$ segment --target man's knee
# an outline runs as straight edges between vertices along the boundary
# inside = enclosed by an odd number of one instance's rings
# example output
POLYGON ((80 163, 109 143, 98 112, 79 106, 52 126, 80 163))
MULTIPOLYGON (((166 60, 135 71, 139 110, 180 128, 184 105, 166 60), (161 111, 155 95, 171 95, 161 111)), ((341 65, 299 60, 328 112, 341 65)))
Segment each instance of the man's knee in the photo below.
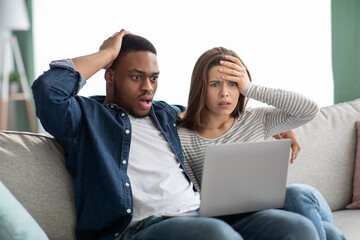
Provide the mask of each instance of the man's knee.
POLYGON ((205 220, 203 224, 202 225, 206 228, 201 231, 201 232, 206 234, 208 236, 207 237, 203 239, 215 239, 213 240, 222 239, 230 239, 243 240, 239 233, 234 230, 229 224, 219 219, 213 218, 204 218, 205 220))
POLYGON ((181 232, 178 233, 178 235, 182 235, 187 239, 197 239, 216 240, 220 239, 239 240, 243 240, 239 233, 236 232, 230 225, 223 221, 219 219, 215 218, 174 218, 168 221, 168 223, 172 223, 178 226, 182 226, 181 232))

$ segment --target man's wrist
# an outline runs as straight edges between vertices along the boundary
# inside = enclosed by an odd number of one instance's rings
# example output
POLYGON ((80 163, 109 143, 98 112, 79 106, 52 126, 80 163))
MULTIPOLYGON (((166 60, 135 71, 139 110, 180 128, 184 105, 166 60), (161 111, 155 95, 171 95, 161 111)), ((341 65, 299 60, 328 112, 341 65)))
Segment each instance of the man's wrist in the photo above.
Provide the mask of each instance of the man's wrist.
POLYGON ((98 53, 103 60, 104 58, 104 63, 105 63, 103 67, 105 69, 111 67, 112 64, 115 60, 117 56, 118 55, 115 55, 113 51, 111 51, 108 49, 100 49, 98 53))

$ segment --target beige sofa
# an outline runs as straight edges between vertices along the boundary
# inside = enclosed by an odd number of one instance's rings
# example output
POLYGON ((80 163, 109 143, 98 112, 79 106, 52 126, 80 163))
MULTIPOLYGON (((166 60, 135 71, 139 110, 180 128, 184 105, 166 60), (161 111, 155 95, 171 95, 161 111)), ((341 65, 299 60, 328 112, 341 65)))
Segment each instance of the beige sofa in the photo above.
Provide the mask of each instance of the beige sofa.
MULTIPOLYGON (((48 235, 51 240, 68 240, 75 239, 74 234, 75 222, 74 193, 73 182, 65 167, 64 152, 62 147, 52 138, 46 135, 18 132, 0 131, 0 179, 3 183, 30 213, 48 235)), ((333 211, 335 223, 343 232, 348 240, 360 240, 360 210, 345 210, 346 205, 351 202, 356 145, 355 121, 360 119, 360 99, 354 101, 323 108, 316 119, 304 126, 295 130, 297 134, 302 147, 301 153, 295 163, 289 167, 288 183, 306 183, 316 187, 325 197, 333 211)))

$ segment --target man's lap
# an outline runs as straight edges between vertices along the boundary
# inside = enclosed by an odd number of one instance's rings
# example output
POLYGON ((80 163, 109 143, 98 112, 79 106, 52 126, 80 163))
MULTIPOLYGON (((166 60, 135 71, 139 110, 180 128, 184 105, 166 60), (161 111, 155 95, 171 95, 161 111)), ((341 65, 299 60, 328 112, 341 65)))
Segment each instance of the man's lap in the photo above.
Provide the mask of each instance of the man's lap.
POLYGON ((189 217, 170 217, 172 218, 152 216, 144 220, 129 228, 122 238, 124 240, 139 240, 143 239, 150 240, 166 240, 170 239, 174 240, 191 239, 210 239, 208 240, 224 239, 224 235, 228 239, 237 239, 242 240, 241 236, 237 232, 232 229, 230 225, 219 219, 213 218, 189 217))
POLYGON ((276 209, 270 209, 249 214, 235 215, 217 218, 185 217, 178 217, 168 218, 152 216, 144 220, 129 228, 122 239, 126 240, 157 239, 159 240, 164 239, 205 239, 209 240, 214 239, 244 239, 248 240, 253 239, 286 239, 291 236, 294 239, 317 239, 316 230, 309 220, 298 214, 276 209))

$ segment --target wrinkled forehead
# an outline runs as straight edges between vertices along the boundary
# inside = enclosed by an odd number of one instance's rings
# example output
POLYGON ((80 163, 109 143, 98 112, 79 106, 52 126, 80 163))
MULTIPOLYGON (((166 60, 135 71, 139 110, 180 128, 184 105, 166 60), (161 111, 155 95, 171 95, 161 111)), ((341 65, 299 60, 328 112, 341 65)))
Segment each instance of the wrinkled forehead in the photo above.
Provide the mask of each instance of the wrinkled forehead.
POLYGON ((219 69, 223 66, 219 65, 215 65, 211 67, 208 72, 208 76, 207 78, 208 82, 210 81, 219 80, 217 81, 222 81, 223 79, 221 77, 221 72, 220 74, 219 69))

